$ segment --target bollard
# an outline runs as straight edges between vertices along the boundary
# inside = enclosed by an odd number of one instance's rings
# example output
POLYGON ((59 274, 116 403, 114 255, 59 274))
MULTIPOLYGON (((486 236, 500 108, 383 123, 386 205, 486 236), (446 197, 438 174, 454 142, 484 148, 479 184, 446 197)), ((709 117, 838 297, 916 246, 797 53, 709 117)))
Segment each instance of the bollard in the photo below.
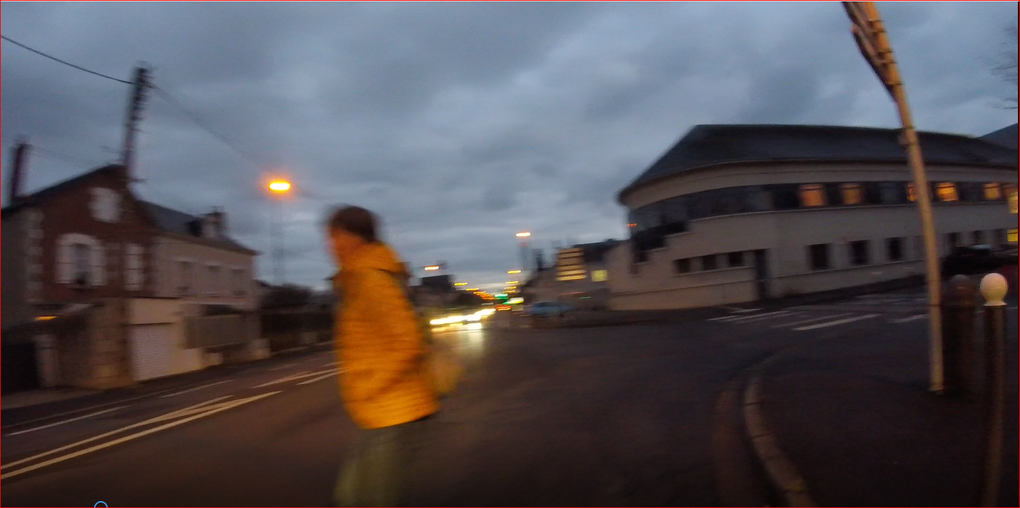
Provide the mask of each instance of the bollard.
POLYGON ((985 440, 982 456, 979 492, 980 497, 978 506, 996 506, 1000 488, 1003 439, 1005 356, 1005 337, 1006 333, 1005 304, 1003 300, 1009 288, 1006 279, 999 274, 995 273, 984 276, 980 285, 981 292, 986 302, 984 306, 985 352, 985 440))
POLYGON ((958 396, 974 393, 975 341, 976 310, 978 305, 978 287, 970 278, 958 274, 949 281, 943 291, 942 311, 943 347, 943 363, 944 381, 942 394, 949 396, 958 396))

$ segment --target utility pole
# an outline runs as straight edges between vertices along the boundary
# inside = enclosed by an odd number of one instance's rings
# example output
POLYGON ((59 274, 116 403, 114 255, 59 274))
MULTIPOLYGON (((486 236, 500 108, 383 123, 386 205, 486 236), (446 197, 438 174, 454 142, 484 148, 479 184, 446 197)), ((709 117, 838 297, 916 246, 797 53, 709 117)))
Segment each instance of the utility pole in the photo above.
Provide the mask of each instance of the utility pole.
POLYGON ((904 88, 882 20, 873 2, 842 2, 851 23, 851 31, 861 52, 896 103, 902 126, 902 143, 905 147, 913 177, 925 246, 926 276, 928 286, 930 342, 930 390, 941 394, 944 389, 944 368, 941 315, 941 280, 935 228, 931 204, 931 190, 927 179, 919 139, 914 127, 904 88))
POLYGON ((136 177, 134 169, 134 157, 137 126, 150 84, 149 71, 144 65, 135 68, 134 77, 128 105, 121 163, 124 167, 125 177, 130 181, 134 181, 136 177))

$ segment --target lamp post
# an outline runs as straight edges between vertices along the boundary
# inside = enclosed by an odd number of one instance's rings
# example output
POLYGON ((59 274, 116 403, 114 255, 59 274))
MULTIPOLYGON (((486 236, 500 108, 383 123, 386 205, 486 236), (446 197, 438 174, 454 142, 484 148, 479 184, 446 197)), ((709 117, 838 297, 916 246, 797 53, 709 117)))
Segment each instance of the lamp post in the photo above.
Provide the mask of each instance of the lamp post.
POLYGON ((284 271, 283 230, 281 222, 282 218, 282 205, 283 197, 291 190, 292 186, 289 181, 282 179, 274 179, 268 184, 268 188, 272 195, 277 196, 277 201, 281 209, 274 213, 270 221, 271 235, 275 243, 274 250, 274 275, 277 285, 282 285, 285 277, 284 271))
POLYGON ((528 247, 529 245, 528 240, 531 236, 531 232, 527 231, 523 231, 516 233, 516 237, 520 239, 520 248, 521 266, 522 270, 527 271, 528 269, 528 247))
POLYGON ((929 306, 929 352, 930 390, 936 393, 942 393, 944 389, 944 360, 942 352, 942 338, 940 277, 936 233, 931 205, 930 189, 923 161, 919 139, 914 127, 903 84, 884 25, 874 2, 842 2, 851 23, 851 32, 862 55, 882 82, 897 106, 902 126, 901 144, 905 147, 916 193, 924 244, 929 306))

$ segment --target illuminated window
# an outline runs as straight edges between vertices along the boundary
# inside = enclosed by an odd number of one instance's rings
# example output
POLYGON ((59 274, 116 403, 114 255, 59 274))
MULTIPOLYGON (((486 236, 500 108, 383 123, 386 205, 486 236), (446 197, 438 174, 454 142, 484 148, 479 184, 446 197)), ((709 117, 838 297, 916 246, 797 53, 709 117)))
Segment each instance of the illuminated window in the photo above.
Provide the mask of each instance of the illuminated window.
POLYGON ((800 186, 800 191, 801 205, 804 207, 817 207, 825 205, 825 196, 824 187, 819 184, 806 184, 800 186))
POLYGON ((950 182, 937 183, 936 191, 940 202, 954 202, 958 201, 958 197, 956 185, 950 182))
POLYGON ((917 195, 914 183, 911 182, 907 184, 907 193, 909 201, 913 202, 917 202, 917 195))
POLYGON ((996 201, 1002 199, 1002 189, 1000 183, 984 183, 984 192, 985 200, 992 201, 996 201))
POLYGON ((595 282, 603 282, 608 279, 608 275, 607 270, 601 269, 599 270, 594 270, 592 273, 592 280, 595 282))
POLYGON ((843 205, 858 205, 862 203, 863 199, 861 185, 856 183, 845 183, 841 185, 843 205))
POLYGON ((1010 229, 1007 234, 1007 241, 1010 243, 1018 243, 1018 229, 1014 228, 1015 229, 1010 229))
POLYGON ((1003 192, 1007 199, 1010 213, 1014 214, 1018 214, 1018 192, 1016 184, 1003 184, 1003 192))

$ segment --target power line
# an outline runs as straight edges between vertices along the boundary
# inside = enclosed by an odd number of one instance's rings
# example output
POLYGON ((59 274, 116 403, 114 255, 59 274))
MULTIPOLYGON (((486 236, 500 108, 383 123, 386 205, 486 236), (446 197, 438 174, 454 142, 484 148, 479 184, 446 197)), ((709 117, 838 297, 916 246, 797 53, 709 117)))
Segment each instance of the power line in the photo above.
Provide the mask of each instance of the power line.
POLYGON ((89 167, 97 167, 101 165, 101 163, 96 163, 75 157, 59 152, 39 146, 31 145, 31 149, 43 157, 70 163, 83 165, 89 167))
POLYGON ((208 133, 221 142, 226 145, 243 158, 256 167, 261 166, 258 162, 246 152, 238 148, 223 136, 219 134, 209 127, 201 118, 186 107, 179 101, 173 97, 165 90, 153 84, 153 90, 165 100, 179 109, 193 122, 208 133))
POLYGON ((109 76, 80 66, 55 57, 16 41, 4 35, 0 35, 3 40, 10 42, 22 48, 47 58, 71 67, 97 76, 121 83, 130 85, 134 83, 129 81, 109 76))

